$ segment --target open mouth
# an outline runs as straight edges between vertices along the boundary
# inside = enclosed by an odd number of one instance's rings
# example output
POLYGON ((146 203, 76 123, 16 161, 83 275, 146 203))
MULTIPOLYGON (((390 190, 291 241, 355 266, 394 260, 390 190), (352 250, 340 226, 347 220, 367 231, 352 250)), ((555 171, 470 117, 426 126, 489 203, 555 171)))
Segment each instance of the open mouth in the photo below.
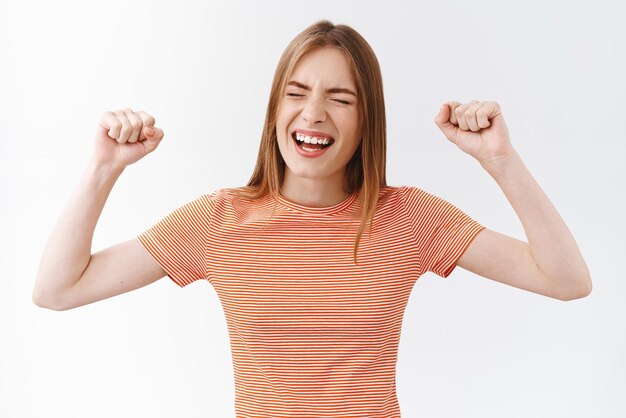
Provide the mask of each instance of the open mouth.
MULTIPOLYGON (((299 135, 298 136, 296 132, 292 132, 292 138, 297 146, 306 151, 315 151, 324 149, 329 147, 336 141, 332 138, 324 138, 326 143, 310 143, 305 140, 306 136, 299 135)), ((308 139, 311 141, 317 141, 317 139, 312 139, 314 140, 308 139)))

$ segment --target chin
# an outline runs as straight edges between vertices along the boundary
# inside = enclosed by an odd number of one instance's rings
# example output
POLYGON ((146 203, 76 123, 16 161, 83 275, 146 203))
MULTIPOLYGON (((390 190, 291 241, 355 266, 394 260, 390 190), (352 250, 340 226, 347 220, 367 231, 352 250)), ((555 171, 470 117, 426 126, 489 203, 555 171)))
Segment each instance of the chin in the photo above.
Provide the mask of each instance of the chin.
POLYGON ((325 174, 319 171, 309 170, 290 170, 296 178, 297 177, 312 179, 319 179, 327 177, 325 174))

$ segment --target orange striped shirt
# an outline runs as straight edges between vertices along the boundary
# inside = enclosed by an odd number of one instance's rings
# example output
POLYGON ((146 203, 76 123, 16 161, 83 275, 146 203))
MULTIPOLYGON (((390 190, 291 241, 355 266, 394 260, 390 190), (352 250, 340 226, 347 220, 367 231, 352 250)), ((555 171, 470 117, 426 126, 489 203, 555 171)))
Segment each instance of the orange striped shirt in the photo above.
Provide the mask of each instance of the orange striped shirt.
POLYGON ((227 188, 203 195, 175 210, 137 237, 175 283, 183 287, 199 279, 206 279, 214 288, 223 307, 229 332, 235 381, 235 409, 237 417, 400 417, 395 384, 397 354, 404 311, 415 281, 427 270, 445 278, 454 270, 456 262, 472 240, 484 227, 449 202, 415 187, 407 186, 386 186, 381 189, 372 227, 365 230, 359 246, 356 266, 353 261, 353 247, 360 220, 357 216, 363 204, 356 193, 334 206, 319 208, 303 206, 279 196, 273 217, 274 201, 269 195, 254 202, 238 199, 227 188))

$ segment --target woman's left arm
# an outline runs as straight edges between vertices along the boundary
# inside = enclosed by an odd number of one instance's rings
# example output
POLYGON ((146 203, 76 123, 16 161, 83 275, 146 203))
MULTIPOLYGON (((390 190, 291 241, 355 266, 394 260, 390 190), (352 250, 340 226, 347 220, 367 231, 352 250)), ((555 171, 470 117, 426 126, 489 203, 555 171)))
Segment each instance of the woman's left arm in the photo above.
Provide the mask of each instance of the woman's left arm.
POLYGON ((475 238, 457 262, 459 266, 480 275, 500 282, 561 300, 570 300, 588 296, 592 288, 589 271, 572 234, 554 206, 535 180, 511 144, 507 128, 498 103, 491 101, 483 102, 473 101, 468 103, 450 102, 444 104, 434 121, 450 141, 479 161, 481 165, 497 182, 519 218, 527 235, 527 243, 485 228, 475 238))

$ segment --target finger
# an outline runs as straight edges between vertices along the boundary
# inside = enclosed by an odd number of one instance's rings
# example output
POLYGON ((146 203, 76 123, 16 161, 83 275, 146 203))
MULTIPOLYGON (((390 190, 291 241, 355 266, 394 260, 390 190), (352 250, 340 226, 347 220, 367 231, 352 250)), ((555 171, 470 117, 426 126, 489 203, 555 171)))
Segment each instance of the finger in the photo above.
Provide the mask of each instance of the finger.
POLYGON ((138 140, 143 141, 149 137, 154 136, 156 130, 148 128, 154 128, 155 120, 151 115, 144 111, 136 111, 135 113, 142 121, 143 127, 139 134, 138 140))
POLYGON ((122 125, 114 113, 110 111, 107 111, 102 114, 100 119, 99 124, 102 129, 108 136, 114 140, 118 139, 122 125))
POLYGON ((114 112, 117 118, 122 125, 119 135, 117 139, 118 143, 126 143, 132 133, 132 127, 124 111, 122 110, 118 110, 114 112))
POLYGON ((458 122, 459 128, 465 131, 469 131, 469 127, 465 118, 465 111, 468 107, 470 103, 466 103, 455 108, 455 112, 454 113, 456 118, 458 122))
POLYGON ((480 130, 480 128, 478 125, 476 115, 476 111, 481 107, 483 102, 480 102, 474 99, 464 112, 466 122, 467 122, 468 126, 471 131, 476 132, 480 130))
POLYGON ((128 143, 134 143, 138 141, 139 134, 140 134, 143 127, 143 122, 140 117, 133 112, 131 108, 125 108, 124 111, 132 127, 132 132, 129 138, 128 143))
POLYGON ((152 140, 156 140, 160 141, 163 136, 163 130, 154 126, 144 126, 140 137, 139 138, 140 141, 144 141, 148 139, 152 140))
POLYGON ((163 130, 157 127, 149 127, 146 129, 153 129, 154 132, 151 134, 147 131, 148 135, 147 139, 151 140, 155 140, 159 141, 163 138, 164 134, 163 130))
POLYGON ((154 142, 159 143, 163 138, 163 137, 165 134, 161 128, 154 127, 154 133, 150 136, 147 138, 151 141, 156 141, 154 142))
POLYGON ((447 103, 442 105, 440 112, 436 116, 434 121, 440 129, 444 134, 450 141, 455 142, 457 133, 458 127, 454 125, 450 122, 450 117, 452 113, 450 107, 447 103))
POLYGON ((501 111, 500 107, 498 103, 494 101, 488 101, 485 105, 485 112, 488 119, 489 120, 491 120, 500 115, 501 115, 501 111))
POLYGON ((154 151, 157 147, 164 135, 163 130, 159 128, 155 127, 147 127, 144 129, 154 129, 154 134, 150 136, 144 141, 142 143, 147 154, 148 153, 154 151))
POLYGON ((488 105, 489 102, 481 102, 481 106, 476 112, 476 117, 478 126, 482 129, 485 128, 489 127, 491 123, 489 122, 488 115, 490 109, 488 105))
POLYGON ((155 122, 155 119, 148 113, 144 111, 136 111, 135 114, 140 117, 142 121, 144 126, 154 126, 155 122))
POLYGON ((456 101, 449 101, 451 102, 447 102, 447 104, 450 108, 450 121, 453 125, 458 126, 458 122, 457 118, 455 114, 455 110, 459 105, 460 107, 461 103, 456 101))

